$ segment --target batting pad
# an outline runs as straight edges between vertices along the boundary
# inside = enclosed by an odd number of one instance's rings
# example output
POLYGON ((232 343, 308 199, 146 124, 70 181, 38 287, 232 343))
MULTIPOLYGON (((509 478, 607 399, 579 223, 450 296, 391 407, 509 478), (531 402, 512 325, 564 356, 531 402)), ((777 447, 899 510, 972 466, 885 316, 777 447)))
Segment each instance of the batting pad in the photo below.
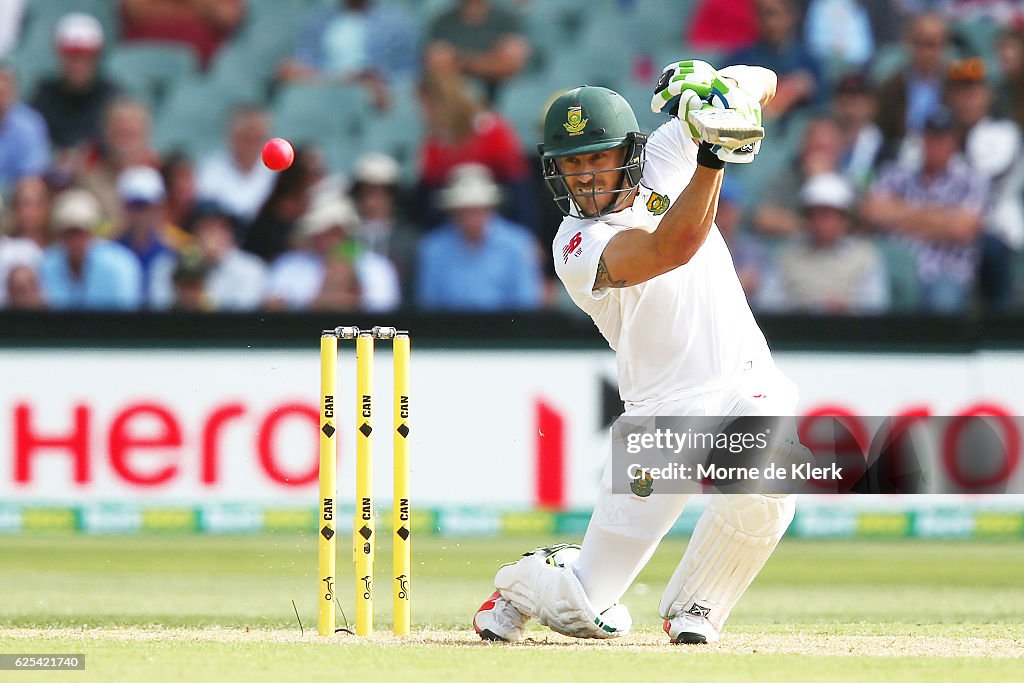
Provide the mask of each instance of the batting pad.
POLYGON ((582 585, 570 566, 559 567, 548 564, 543 554, 530 554, 515 563, 501 567, 495 576, 495 588, 519 611, 536 618, 544 625, 561 634, 581 638, 593 638, 604 639, 624 636, 630 631, 632 623, 628 609, 623 604, 616 604, 601 613, 597 612, 588 598, 582 585))
POLYGON ((715 628, 720 630, 731 610, 771 555, 794 516, 795 500, 793 496, 774 497, 758 495, 720 495, 712 496, 711 502, 698 521, 686 551, 664 592, 660 606, 662 618, 670 619, 681 612, 706 617, 715 628))

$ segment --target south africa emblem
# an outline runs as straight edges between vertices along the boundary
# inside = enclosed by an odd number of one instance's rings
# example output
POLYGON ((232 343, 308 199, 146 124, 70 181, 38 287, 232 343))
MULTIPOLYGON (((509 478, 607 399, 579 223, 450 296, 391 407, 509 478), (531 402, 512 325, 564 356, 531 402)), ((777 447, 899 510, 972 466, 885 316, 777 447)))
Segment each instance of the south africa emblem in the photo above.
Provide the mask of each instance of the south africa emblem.
POLYGON ((652 191, 652 193, 646 205, 647 209, 655 216, 659 216, 666 212, 670 205, 670 201, 667 196, 652 191))
POLYGON ((574 136, 582 134, 589 120, 582 117, 582 106, 573 106, 568 108, 567 117, 567 122, 563 125, 570 136, 574 136))
POLYGON ((649 497, 653 491, 653 478, 650 473, 644 473, 632 480, 630 484, 630 489, 634 495, 643 498, 649 497))

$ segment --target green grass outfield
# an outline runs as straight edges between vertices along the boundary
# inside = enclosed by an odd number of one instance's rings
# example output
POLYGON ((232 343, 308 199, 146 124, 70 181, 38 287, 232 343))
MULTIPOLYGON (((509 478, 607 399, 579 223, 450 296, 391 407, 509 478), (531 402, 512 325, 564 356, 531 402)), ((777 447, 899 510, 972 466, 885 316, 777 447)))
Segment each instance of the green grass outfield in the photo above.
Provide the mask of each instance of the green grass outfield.
MULTIPOLYGON (((549 539, 416 539, 412 611, 417 632, 404 644, 386 633, 391 596, 387 581, 389 549, 378 547, 378 635, 367 641, 341 634, 326 640, 315 636, 316 558, 313 536, 268 534, 242 537, 178 536, 156 537, 0 536, 0 653, 85 653, 86 671, 39 674, 0 672, 0 681, 47 680, 94 681, 203 681, 338 680, 373 683, 402 680, 523 681, 539 675, 546 680, 738 680, 937 681, 969 677, 982 682, 1024 680, 1024 542, 855 541, 786 540, 734 612, 721 644, 701 647, 669 647, 656 613, 661 590, 684 548, 684 540, 667 540, 626 598, 634 617, 636 632, 619 641, 573 641, 537 628, 526 642, 512 646, 480 643, 469 626, 474 611, 488 594, 496 566, 549 539), (295 601, 306 630, 302 636, 290 601, 295 601)), ((350 616, 354 589, 350 565, 340 556, 337 594, 350 616)))

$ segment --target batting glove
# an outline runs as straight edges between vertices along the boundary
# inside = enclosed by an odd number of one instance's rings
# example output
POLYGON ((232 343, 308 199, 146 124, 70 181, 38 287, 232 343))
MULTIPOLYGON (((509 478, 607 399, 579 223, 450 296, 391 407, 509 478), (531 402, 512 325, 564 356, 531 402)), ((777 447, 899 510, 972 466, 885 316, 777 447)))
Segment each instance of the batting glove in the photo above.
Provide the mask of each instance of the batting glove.
MULTIPOLYGON (((743 129, 742 121, 750 125, 746 132, 750 133, 757 129, 761 131, 760 135, 763 136, 763 122, 761 106, 759 100, 753 97, 739 87, 733 87, 726 92, 712 96, 714 100, 740 117, 741 121, 733 133, 740 133, 743 129)), ((721 146, 716 152, 717 156, 722 160, 727 162, 744 164, 752 162, 760 149, 761 139, 747 139, 739 140, 740 144, 731 143, 724 134, 727 130, 719 130, 716 137, 721 146)))
POLYGON ((735 86, 730 88, 727 85, 725 90, 715 91, 709 100, 711 105, 734 110, 752 125, 763 126, 762 108, 759 100, 753 97, 741 88, 735 86))
MULTIPOLYGON (((710 103, 714 92, 728 91, 728 87, 718 75, 717 70, 708 63, 700 60, 687 60, 669 64, 664 68, 652 98, 651 109, 656 113, 666 113, 678 117, 687 122, 687 114, 691 111, 701 109, 705 103, 710 103)), ((691 127, 694 137, 698 137, 696 133, 691 127)))

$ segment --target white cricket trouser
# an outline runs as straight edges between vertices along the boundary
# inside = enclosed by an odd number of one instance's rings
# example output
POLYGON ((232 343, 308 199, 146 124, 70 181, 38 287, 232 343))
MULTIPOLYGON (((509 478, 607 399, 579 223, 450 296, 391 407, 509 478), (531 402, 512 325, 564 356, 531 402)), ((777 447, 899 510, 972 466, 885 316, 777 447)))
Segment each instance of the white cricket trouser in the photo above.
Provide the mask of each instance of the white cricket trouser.
MULTIPOLYGON (((602 482, 602 487, 583 542, 580 555, 573 567, 593 605, 599 612, 618 602, 650 558, 664 536, 676 521, 690 498, 689 494, 654 494, 644 498, 629 494, 611 493, 611 460, 609 456, 602 482)), ((794 413, 798 398, 798 388, 780 371, 772 367, 750 370, 724 386, 658 404, 626 407, 625 416, 788 416, 794 413)))

